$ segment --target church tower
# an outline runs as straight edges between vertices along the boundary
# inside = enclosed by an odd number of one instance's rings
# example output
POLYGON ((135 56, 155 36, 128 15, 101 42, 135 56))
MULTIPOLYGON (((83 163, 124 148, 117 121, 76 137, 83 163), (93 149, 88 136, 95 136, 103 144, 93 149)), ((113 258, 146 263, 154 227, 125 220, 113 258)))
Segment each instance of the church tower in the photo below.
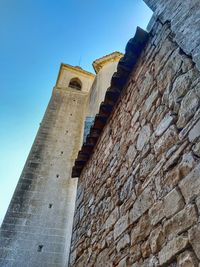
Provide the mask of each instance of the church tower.
POLYGON ((93 121, 95 115, 98 111, 100 104, 104 97, 105 91, 109 87, 111 78, 117 68, 117 64, 122 55, 118 51, 94 61, 93 65, 96 75, 77 67, 66 64, 61 64, 56 85, 53 90, 51 98, 29 155, 0 230, 0 266, 13 267, 67 267, 70 249, 77 185, 77 178, 71 178, 72 170, 73 165, 83 141, 83 133, 87 134, 93 121))
POLYGON ((75 67, 65 64, 61 64, 57 82, 52 94, 51 98, 29 155, 24 167, 16 189, 1 227, 0 246, 0 266, 30 267, 48 266, 61 267, 66 266, 68 258, 72 227, 77 183, 77 179, 71 179, 71 169, 80 147, 82 143, 83 131, 88 93, 94 80, 95 75, 84 70, 79 67, 75 67))

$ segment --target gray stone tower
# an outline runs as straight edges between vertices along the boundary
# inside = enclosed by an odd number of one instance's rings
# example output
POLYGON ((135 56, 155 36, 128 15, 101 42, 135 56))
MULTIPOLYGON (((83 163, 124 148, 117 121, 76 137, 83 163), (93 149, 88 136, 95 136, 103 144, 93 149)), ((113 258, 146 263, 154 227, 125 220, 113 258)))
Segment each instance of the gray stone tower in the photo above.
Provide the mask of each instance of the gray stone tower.
POLYGON ((0 266, 14 266, 19 267, 26 266, 65 266, 67 263, 70 243, 75 201, 77 180, 71 178, 71 168, 79 148, 82 143, 83 129, 88 93, 94 79, 94 75, 79 68, 68 65, 62 64, 60 70, 58 78, 45 114, 27 160, 5 217, 1 228, 0 247, 0 266))
POLYGON ((61 64, 58 78, 45 114, 27 160, 0 230, 0 266, 13 267, 66 267, 68 264, 68 259, 69 255, 77 185, 77 179, 71 178, 72 167, 78 152, 82 144, 84 125, 89 127, 92 121, 94 116, 98 111, 99 106, 110 83, 110 80, 117 67, 117 63, 122 56, 118 51, 96 60, 93 64, 96 75, 88 72, 79 67, 75 67, 65 64, 61 64))

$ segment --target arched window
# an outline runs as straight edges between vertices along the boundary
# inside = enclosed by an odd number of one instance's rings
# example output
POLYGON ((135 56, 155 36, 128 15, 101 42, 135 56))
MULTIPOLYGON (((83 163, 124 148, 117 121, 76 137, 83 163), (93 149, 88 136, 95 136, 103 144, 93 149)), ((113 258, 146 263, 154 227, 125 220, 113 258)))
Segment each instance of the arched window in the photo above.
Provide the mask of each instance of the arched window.
POLYGON ((70 87, 77 90, 81 90, 82 85, 81 81, 77 78, 74 78, 70 80, 69 87, 70 87))

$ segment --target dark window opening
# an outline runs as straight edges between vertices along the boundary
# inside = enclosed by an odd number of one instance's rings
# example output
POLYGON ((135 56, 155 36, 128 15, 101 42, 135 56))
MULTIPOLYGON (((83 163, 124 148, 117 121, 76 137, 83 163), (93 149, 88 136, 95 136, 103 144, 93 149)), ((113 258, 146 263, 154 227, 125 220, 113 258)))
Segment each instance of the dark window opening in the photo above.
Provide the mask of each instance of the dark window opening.
POLYGON ((82 86, 82 85, 81 81, 77 78, 73 78, 73 80, 72 78, 69 84, 69 87, 77 90, 81 90, 82 86))
POLYGON ((52 208, 53 204, 51 202, 49 205, 49 208, 52 208))
POLYGON ((59 178, 59 174, 57 174, 56 177, 59 178))
POLYGON ((39 245, 38 248, 37 252, 38 250, 38 252, 42 252, 43 246, 44 245, 39 245))

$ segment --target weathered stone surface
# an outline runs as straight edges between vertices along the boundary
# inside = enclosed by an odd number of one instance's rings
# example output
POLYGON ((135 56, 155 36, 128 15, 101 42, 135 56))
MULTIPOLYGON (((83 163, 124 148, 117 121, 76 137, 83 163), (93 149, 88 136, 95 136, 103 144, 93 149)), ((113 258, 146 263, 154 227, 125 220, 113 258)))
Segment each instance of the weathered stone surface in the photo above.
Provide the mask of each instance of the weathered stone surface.
POLYGON ((119 210, 117 206, 112 212, 107 219, 105 223, 105 228, 108 229, 114 225, 119 218, 119 210))
MULTIPOLYGON (((99 253, 95 262, 96 262, 96 266, 102 266, 100 267, 106 266, 106 265, 109 261, 108 249, 106 247, 104 250, 99 253)), ((83 265, 80 265, 80 267, 83 266, 83 265)), ((83 264, 83 262, 81 263, 83 264)))
POLYGON ((123 249, 130 244, 130 238, 128 234, 127 234, 123 235, 123 236, 117 243, 116 248, 118 252, 123 249))
POLYGON ((150 245, 149 246, 149 241, 148 240, 144 242, 141 244, 141 251, 143 258, 146 258, 150 256, 151 252, 150 245))
POLYGON ((175 108, 173 109, 177 110, 177 105, 179 102, 188 91, 188 89, 191 83, 192 82, 190 78, 192 77, 192 72, 193 72, 192 70, 178 77, 177 78, 174 83, 172 89, 172 90, 169 96, 169 103, 170 107, 175 108))
POLYGON ((171 125, 168 130, 161 136, 155 144, 154 147, 155 153, 158 155, 163 153, 169 149, 177 142, 178 138, 177 131, 174 125, 171 125))
POLYGON ((192 152, 191 152, 184 154, 182 157, 182 159, 179 165, 179 170, 181 174, 182 177, 184 177, 189 174, 190 171, 194 168, 196 163, 194 158, 192 152))
POLYGON ((149 124, 148 124, 144 126, 143 127, 140 132, 138 137, 136 146, 137 150, 141 151, 143 149, 144 145, 148 143, 151 133, 151 128, 149 124))
POLYGON ((187 141, 184 142, 184 143, 179 146, 178 145, 174 145, 171 149, 167 151, 166 156, 168 158, 169 158, 164 166, 164 171, 170 170, 169 169, 170 167, 177 163, 178 159, 183 151, 186 147, 187 145, 187 141))
MULTIPOLYGON (((178 43, 185 53, 191 54, 194 61, 197 65, 200 71, 199 50, 199 21, 198 23, 200 5, 198 0, 190 1, 184 1, 178 0, 172 3, 171 1, 166 1, 158 0, 160 1, 150 0, 145 0, 148 6, 155 11, 154 20, 155 22, 155 17, 159 17, 161 19, 162 23, 166 23, 166 20, 170 22, 175 41, 178 43)), ((149 27, 151 27, 155 24, 152 22, 149 27)))
POLYGON ((193 127, 189 132, 189 135, 188 135, 190 142, 192 142, 197 138, 200 136, 200 119, 193 127))
POLYGON ((170 239, 179 234, 185 231, 195 224, 196 223, 198 218, 197 215, 194 205, 190 205, 188 206, 176 214, 169 220, 167 220, 164 224, 164 231, 166 238, 167 236, 169 240, 170 239))
POLYGON ((131 199, 133 202, 135 198, 136 200, 136 195, 134 189, 134 181, 133 176, 130 176, 124 184, 122 188, 121 187, 120 195, 119 197, 121 202, 124 203, 127 199, 131 198, 131 199))
POLYGON ((149 240, 150 240, 150 245, 152 253, 154 254, 161 250, 162 247, 165 242, 165 236, 161 225, 160 225, 151 232, 149 240))
POLYGON ((150 224, 149 218, 147 214, 145 214, 145 215, 141 217, 138 223, 132 228, 131 235, 131 244, 133 245, 143 240, 149 235, 152 228, 152 226, 150 224))
POLYGON ((198 210, 199 216, 200 214, 200 195, 198 198, 197 196, 196 203, 198 210))
POLYGON ((159 201, 155 203, 149 210, 149 217, 152 225, 155 225, 163 219, 165 215, 164 210, 164 205, 163 201, 159 201))
POLYGON ((135 144, 133 144, 130 146, 129 147, 126 154, 126 159, 129 165, 130 166, 131 166, 137 154, 137 151, 135 147, 135 144))
POLYGON ((158 136, 162 135, 166 129, 170 126, 173 121, 174 118, 173 117, 169 112, 168 115, 167 113, 163 119, 162 119, 157 128, 155 132, 155 135, 158 136))
MULTIPOLYGON (((181 66, 181 61, 179 55, 179 51, 176 49, 175 48, 174 44, 171 44, 171 48, 176 50, 170 53, 168 51, 169 54, 163 58, 167 61, 164 68, 161 68, 161 70, 157 78, 157 82, 158 88, 160 92, 164 92, 169 86, 174 79, 177 73, 181 66), (170 57, 169 55, 170 54, 170 57)), ((163 63, 165 63, 164 61, 163 63)))
POLYGON ((149 258, 144 260, 143 263, 138 265, 136 264, 137 265, 133 267, 135 267, 139 266, 144 267, 148 267, 146 266, 151 267, 158 267, 159 266, 158 261, 158 259, 154 256, 153 256, 149 257, 149 258))
POLYGON ((133 264, 135 262, 140 259, 141 255, 141 251, 140 244, 137 244, 130 247, 130 254, 128 262, 129 265, 133 264))
POLYGON ((189 230, 189 240, 194 250, 196 255, 197 255, 197 256, 200 261, 200 244, 199 239, 200 241, 200 224, 199 224, 197 225, 196 225, 189 230))
POLYGON ((148 98, 147 98, 144 104, 144 114, 147 114, 151 108, 157 98, 158 94, 158 90, 156 88, 155 91, 154 89, 148 98))
POLYGON ((166 246, 164 246, 162 250, 159 252, 158 256, 160 265, 162 265, 170 261, 176 254, 184 249, 188 244, 188 237, 183 235, 181 235, 177 237, 168 242, 166 246))
POLYGON ((181 105, 178 116, 177 127, 179 128, 183 128, 192 116, 193 115, 194 115, 196 111, 199 106, 200 103, 200 99, 198 93, 194 88, 193 90, 189 91, 183 99, 181 103, 181 105))
POLYGON ((159 105, 154 112, 151 119, 151 123, 154 129, 156 129, 158 125, 162 119, 165 113, 166 109, 167 108, 163 105, 159 105))
MULTIPOLYGON (((196 135, 195 137, 195 133, 197 135, 199 134, 194 132, 196 131, 192 131, 191 130, 196 127, 194 126, 199 123, 198 122, 200 119, 200 109, 198 109, 195 114, 189 121, 184 128, 180 131, 179 136, 179 140, 181 140, 181 141, 187 138, 188 138, 188 133, 189 135, 190 131, 192 132, 191 138, 193 138, 193 134, 194 135, 194 139, 198 138, 197 137, 196 135)), ((198 131, 198 126, 197 129, 198 131)))
POLYGON ((114 228, 114 239, 116 239, 125 231, 128 226, 128 212, 127 214, 119 218, 119 219, 115 225, 114 228))
MULTIPOLYGON (((127 258, 126 257, 122 259, 117 266, 118 267, 126 267, 127 265, 127 258)), ((103 266, 102 265, 102 267, 103 267, 103 266)))
POLYGON ((187 251, 185 251, 178 256, 177 259, 178 267, 198 267, 198 262, 194 253, 191 251, 185 250, 187 251))
POLYGON ((193 153, 197 156, 200 157, 200 142, 199 142, 195 144, 194 145, 192 148, 193 153))
POLYGON ((147 187, 136 200, 134 204, 133 203, 133 207, 130 211, 130 215, 129 213, 130 218, 130 222, 132 223, 134 222, 152 206, 154 199, 153 201, 152 191, 151 187, 147 187))
POLYGON ((200 164, 199 164, 179 183, 179 186, 184 197, 187 203, 188 203, 192 200, 197 196, 200 194, 200 181, 199 177, 200 171, 200 164))
POLYGON ((170 217, 182 209, 184 206, 185 205, 184 200, 180 192, 175 188, 176 189, 174 189, 168 193, 164 199, 164 215, 168 218, 170 217))
POLYGON ((131 126, 134 127, 135 123, 136 123, 140 115, 140 111, 138 109, 134 114, 132 119, 131 122, 131 126))
POLYGON ((140 176, 146 176, 152 171, 156 164, 156 160, 154 155, 153 154, 149 154, 146 158, 145 157, 141 163, 140 168, 140 176))

